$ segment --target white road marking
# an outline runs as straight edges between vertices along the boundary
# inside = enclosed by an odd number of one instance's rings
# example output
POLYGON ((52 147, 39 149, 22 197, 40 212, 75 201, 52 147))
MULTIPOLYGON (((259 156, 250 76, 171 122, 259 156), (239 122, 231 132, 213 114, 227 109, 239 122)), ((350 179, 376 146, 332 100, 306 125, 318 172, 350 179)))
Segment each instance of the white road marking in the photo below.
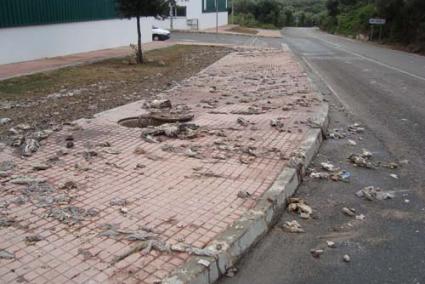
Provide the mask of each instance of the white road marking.
POLYGON ((316 75, 326 86, 338 99, 347 111, 351 112, 351 110, 348 104, 347 105, 338 93, 317 70, 305 57, 302 57, 302 59, 305 63, 316 75))
POLYGON ((404 74, 420 80, 425 81, 425 78, 411 73, 407 71, 405 71, 399 68, 386 64, 376 60, 369 57, 364 56, 358 53, 341 48, 341 46, 333 43, 329 41, 316 37, 315 38, 325 42, 333 46, 338 49, 342 50, 343 51, 359 57, 363 59, 374 63, 387 68, 404 74))

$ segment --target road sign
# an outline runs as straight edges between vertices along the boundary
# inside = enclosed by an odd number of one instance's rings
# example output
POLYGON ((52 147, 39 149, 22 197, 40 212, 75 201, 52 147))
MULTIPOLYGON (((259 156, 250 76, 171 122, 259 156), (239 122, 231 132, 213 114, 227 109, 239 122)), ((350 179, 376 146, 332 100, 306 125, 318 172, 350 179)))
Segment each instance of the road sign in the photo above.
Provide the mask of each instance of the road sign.
POLYGON ((370 20, 369 18, 369 24, 374 25, 382 25, 386 24, 386 19, 375 18, 371 18, 370 20))

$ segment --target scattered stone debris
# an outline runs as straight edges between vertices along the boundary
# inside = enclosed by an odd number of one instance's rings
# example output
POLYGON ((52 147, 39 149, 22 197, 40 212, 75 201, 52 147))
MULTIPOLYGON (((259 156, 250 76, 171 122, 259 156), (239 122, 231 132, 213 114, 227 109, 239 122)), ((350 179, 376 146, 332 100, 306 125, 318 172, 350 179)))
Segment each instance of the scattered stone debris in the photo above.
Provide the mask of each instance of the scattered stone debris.
POLYGON ((203 259, 199 259, 201 260, 198 260, 198 264, 199 264, 205 267, 209 267, 211 263, 207 260, 203 259))
POLYGON ((279 129, 279 130, 283 128, 284 127, 284 123, 282 122, 282 118, 278 118, 276 119, 272 119, 270 122, 271 127, 273 127, 279 129))
POLYGON ((33 164, 32 165, 32 169, 36 171, 41 171, 49 169, 51 166, 47 164, 43 163, 35 163, 33 164))
POLYGON ((241 117, 237 118, 237 123, 242 126, 245 127, 249 126, 250 124, 251 123, 247 120, 241 117))
POLYGON ((360 125, 361 124, 356 123, 352 125, 351 124, 348 128, 348 132, 349 131, 352 133, 363 133, 365 130, 365 128, 360 125))
POLYGON ((356 146, 357 144, 357 142, 353 140, 349 139, 348 138, 348 143, 353 146, 356 146))
POLYGON ((333 164, 326 162, 322 162, 321 165, 321 167, 325 170, 329 172, 335 172, 340 170, 339 168, 334 166, 333 164))
POLYGON ((16 125, 16 128, 20 130, 27 131, 32 129, 32 128, 29 124, 25 124, 24 123, 16 125))
POLYGON ((70 180, 68 181, 67 181, 63 183, 59 184, 58 188, 61 189, 66 190, 77 189, 78 187, 77 183, 71 180, 70 180))
POLYGON ((322 249, 313 249, 311 250, 310 251, 311 255, 315 258, 320 258, 320 257, 324 252, 324 250, 322 249))
POLYGON ((393 192, 384 191, 381 189, 377 187, 372 186, 368 186, 356 192, 356 196, 360 198, 363 198, 370 201, 375 200, 380 200, 393 199, 395 196, 393 192))
POLYGON ((286 221, 284 225, 283 226, 284 230, 285 230, 291 233, 303 233, 305 232, 301 225, 295 220, 291 221, 286 221))
POLYGON ((13 120, 9 118, 0 118, 0 125, 5 125, 11 122, 13 120))
POLYGON ((38 242, 44 239, 39 235, 30 235, 25 237, 25 242, 28 246, 33 245, 34 245, 38 242))
POLYGON ((372 162, 370 162, 371 157, 372 159, 372 154, 369 152, 365 150, 364 149, 362 154, 351 154, 349 158, 349 159, 353 165, 357 167, 370 168, 374 168, 374 166, 372 162))
POLYGON ((251 194, 249 192, 243 191, 239 191, 237 195, 237 197, 242 199, 246 199, 251 197, 251 194))
POLYGON ((89 171, 91 168, 89 163, 85 161, 80 161, 75 164, 75 168, 80 171, 89 171))
POLYGON ((16 220, 13 218, 8 217, 4 216, 0 216, 0 228, 5 227, 9 227, 16 223, 16 220))
POLYGON ((93 217, 97 215, 99 211, 88 209, 90 210, 85 210, 85 209, 74 206, 65 206, 67 207, 59 208, 61 207, 55 208, 51 208, 48 213, 47 216, 55 219, 65 224, 70 225, 74 225, 80 223, 85 220, 89 217, 93 217))
POLYGON ((110 202, 110 205, 113 206, 124 206, 128 205, 128 203, 126 199, 117 198, 113 198, 110 202))
POLYGON ((133 154, 140 155, 146 154, 146 150, 140 146, 138 146, 133 152, 135 153, 133 154))
POLYGON ((17 177, 13 177, 10 181, 10 183, 20 185, 26 185, 37 184, 46 182, 46 179, 44 178, 37 178, 26 176, 15 176, 17 177))
POLYGON ((6 250, 2 249, 0 249, 0 259, 6 259, 10 260, 11 259, 15 259, 15 254, 12 253, 6 250))
POLYGON ((360 215, 356 215, 356 220, 358 220, 362 221, 366 218, 365 215, 361 214, 360 215))
POLYGON ((22 154, 25 156, 30 156, 34 153, 38 151, 40 147, 40 143, 37 140, 33 139, 25 139, 25 141, 22 150, 22 154))
POLYGON ((349 182, 351 175, 351 173, 347 171, 341 170, 343 171, 331 172, 317 172, 313 170, 310 174, 310 177, 313 178, 320 179, 324 179, 328 180, 329 179, 333 181, 336 181, 349 182))
POLYGON ((158 109, 171 108, 172 106, 171 101, 167 99, 159 99, 149 102, 145 102, 144 107, 147 108, 153 108, 158 109))
POLYGON ((170 124, 165 124, 155 127, 148 127, 143 129, 141 135, 143 139, 147 142, 152 143, 159 143, 159 141, 153 137, 164 136, 171 138, 188 139, 195 138, 198 134, 197 130, 200 129, 198 125, 191 123, 168 123, 170 124))
POLYGON ((350 217, 354 217, 356 216, 355 209, 351 208, 343 207, 342 210, 342 212, 346 215, 350 217))
POLYGON ((303 199, 299 198, 289 198, 288 201, 289 205, 288 206, 288 211, 293 212, 295 212, 299 214, 301 218, 306 219, 310 218, 313 211, 311 207, 307 205, 303 199))
POLYGON ((106 141, 102 142, 100 142, 96 144, 97 147, 108 148, 106 147, 111 147, 112 145, 110 142, 106 141))
POLYGON ((345 254, 343 257, 343 261, 347 263, 351 262, 351 257, 349 255, 345 254))
POLYGON ((395 179, 399 179, 399 176, 395 174, 390 174, 391 177, 395 179))
POLYGON ((326 241, 328 247, 331 248, 336 248, 336 243, 332 241, 326 241))
POLYGON ((345 129, 332 129, 334 130, 330 130, 327 136, 328 139, 343 139, 347 137, 347 133, 343 130, 345 129))
POLYGON ((238 270, 236 269, 238 268, 232 267, 231 267, 227 269, 225 275, 225 276, 229 278, 233 278, 236 274, 238 270))
POLYGON ((244 115, 256 115, 261 114, 266 112, 262 110, 261 109, 256 107, 251 106, 246 110, 241 110, 231 111, 231 114, 244 115))

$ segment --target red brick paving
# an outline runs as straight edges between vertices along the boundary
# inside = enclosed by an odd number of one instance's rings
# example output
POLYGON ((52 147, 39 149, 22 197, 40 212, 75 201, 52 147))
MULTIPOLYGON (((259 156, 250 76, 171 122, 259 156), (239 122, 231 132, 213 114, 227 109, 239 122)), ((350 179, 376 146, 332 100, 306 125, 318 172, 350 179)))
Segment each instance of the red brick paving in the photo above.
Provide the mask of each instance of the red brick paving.
MULTIPOLYGON (((47 178, 49 184, 57 188, 62 181, 74 180, 79 188, 70 190, 72 197, 71 205, 86 209, 96 208, 100 213, 73 226, 62 223, 46 215, 48 209, 37 207, 35 200, 19 205, 11 204, 0 213, 17 218, 17 225, 0 229, 0 248, 15 254, 15 260, 0 259, 0 282, 11 283, 24 279, 32 283, 155 283, 189 259, 188 253, 163 253, 153 250, 147 255, 135 253, 113 265, 114 257, 128 249, 132 242, 98 236, 101 224, 120 224, 120 228, 135 230, 139 227, 149 228, 158 233, 161 240, 171 244, 182 242, 201 248, 205 246, 255 204, 256 200, 268 189, 288 161, 281 157, 289 157, 303 140, 307 127, 305 123, 320 103, 311 89, 306 74, 290 54, 280 50, 254 50, 248 49, 232 53, 177 87, 157 96, 170 98, 173 104, 188 104, 195 115, 194 122, 202 127, 198 137, 188 140, 170 139, 154 145, 146 142, 140 137, 141 129, 121 127, 116 122, 121 118, 142 114, 147 111, 141 108, 143 102, 138 102, 99 114, 94 119, 78 121, 83 130, 66 129, 55 133, 45 141, 39 151, 30 158, 20 159, 5 151, 0 153, 0 160, 13 159, 19 166, 15 173, 47 178), (65 145, 64 134, 72 131, 75 138, 75 147, 49 170, 33 173, 30 165, 36 161, 44 162, 65 145), (83 172, 75 169, 75 164, 84 160, 82 153, 88 146, 109 141, 119 154, 104 153, 102 148, 95 148, 99 155, 90 160, 90 170, 83 172), (199 146, 203 159, 190 158, 181 153, 164 152, 161 148, 165 144, 176 146, 199 146), (256 146, 257 156, 250 164, 241 164, 239 146, 256 146), (127 215, 120 214, 120 207, 109 205, 114 198, 125 198, 129 202, 127 215), (265 113, 254 115, 231 114, 232 111, 246 110, 250 105, 265 109, 265 113), (40 234, 44 239, 31 246, 25 244, 25 235, 40 234), (284 131, 280 132, 270 125, 270 120, 279 117, 285 123, 284 131), (235 121, 241 116, 254 124, 244 128, 235 121), (236 197, 240 190, 249 192, 253 198, 243 199, 236 197), (215 109, 205 108, 205 100, 217 100, 215 109), (218 177, 196 176, 197 172, 212 172, 218 177), (148 154, 136 155, 134 149, 140 145, 148 154), (222 130, 227 137, 219 137, 211 130, 222 130), (282 107, 292 103, 294 108, 283 112, 282 107), (226 160, 213 159, 218 154, 226 155, 226 160), (139 162, 147 166, 143 169, 134 169, 139 162), (90 252, 91 256, 84 258, 81 249, 90 252), (213 110, 227 113, 223 114, 207 113, 213 110), (155 161, 148 158, 154 155, 161 158, 155 161), (209 92, 212 85, 218 90, 209 92)), ((0 192, 0 201, 11 200, 26 188, 3 180, 0 192)), ((52 196, 61 194, 59 189, 52 196)))
MULTIPOLYGON (((132 52, 130 47, 120 47, 116 48, 93 51, 64 56, 41 59, 9 64, 0 65, 0 80, 40 72, 56 69, 68 66, 86 63, 110 58, 126 56, 132 52)), ((171 42, 153 42, 145 44, 143 47, 145 51, 173 45, 175 43, 171 42)))

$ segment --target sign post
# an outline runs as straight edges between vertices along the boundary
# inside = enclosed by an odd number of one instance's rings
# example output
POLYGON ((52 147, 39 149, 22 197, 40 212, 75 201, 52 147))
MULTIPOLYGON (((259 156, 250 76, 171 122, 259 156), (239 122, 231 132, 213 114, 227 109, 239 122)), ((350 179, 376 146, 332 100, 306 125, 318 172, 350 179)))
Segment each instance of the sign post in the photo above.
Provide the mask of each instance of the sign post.
POLYGON ((379 25, 379 41, 383 40, 382 39, 382 26, 386 24, 386 19, 376 18, 371 18, 370 20, 369 18, 369 23, 371 26, 371 33, 370 40, 373 41, 374 31, 374 27, 375 25, 379 25))

